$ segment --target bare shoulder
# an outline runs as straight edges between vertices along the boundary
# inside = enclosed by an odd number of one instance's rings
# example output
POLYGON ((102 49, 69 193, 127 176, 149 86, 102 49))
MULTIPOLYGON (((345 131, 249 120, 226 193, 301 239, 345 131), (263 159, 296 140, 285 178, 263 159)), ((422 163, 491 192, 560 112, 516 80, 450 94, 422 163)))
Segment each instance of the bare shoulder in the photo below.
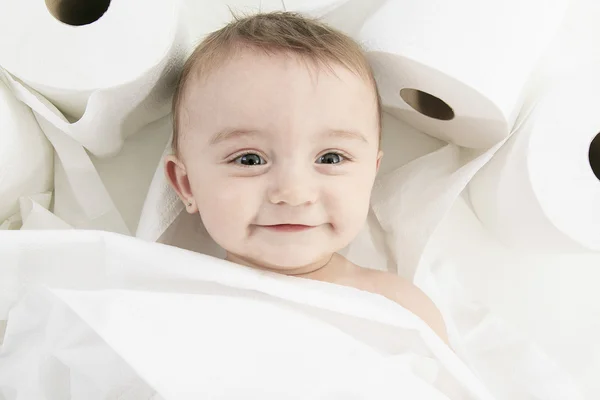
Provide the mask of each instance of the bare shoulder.
POLYGON ((384 296, 398 303, 419 317, 431 327, 445 343, 448 343, 447 331, 443 318, 438 308, 428 296, 420 289, 411 282, 397 275, 386 272, 364 269, 361 274, 365 274, 363 281, 368 285, 364 289, 384 296))

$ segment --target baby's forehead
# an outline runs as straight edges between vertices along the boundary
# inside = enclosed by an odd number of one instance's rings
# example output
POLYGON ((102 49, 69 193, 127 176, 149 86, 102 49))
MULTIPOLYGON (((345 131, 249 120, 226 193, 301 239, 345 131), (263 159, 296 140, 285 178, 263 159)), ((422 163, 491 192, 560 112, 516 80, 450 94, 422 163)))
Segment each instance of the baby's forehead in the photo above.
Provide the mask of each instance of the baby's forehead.
POLYGON ((362 77, 340 64, 323 65, 294 55, 246 51, 235 54, 205 76, 194 73, 186 90, 185 100, 181 106, 182 131, 186 132, 213 134, 218 131, 231 128, 256 129, 275 131, 287 130, 348 129, 373 130, 373 121, 378 121, 378 115, 376 97, 369 83, 362 77))
POLYGON ((219 104, 222 106, 233 105, 237 106, 254 103, 259 99, 273 98, 279 102, 289 100, 293 97, 299 100, 301 96, 318 100, 319 97, 327 98, 340 93, 360 95, 363 99, 365 94, 373 94, 372 83, 340 64, 332 63, 326 64, 293 54, 281 53, 267 53, 247 50, 235 53, 217 67, 213 67, 210 71, 198 65, 197 72, 191 73, 191 79, 186 85, 185 95, 191 106, 202 103, 213 103, 227 99, 227 104, 219 104))
POLYGON ((319 83, 321 78, 335 78, 339 83, 350 84, 375 91, 374 82, 369 77, 351 69, 340 61, 318 59, 308 55, 298 54, 288 51, 268 51, 251 46, 227 49, 215 56, 206 59, 200 58, 193 64, 189 79, 185 84, 185 92, 200 94, 204 92, 209 92, 217 86, 219 90, 230 90, 237 86, 251 86, 256 89, 255 81, 278 81, 284 88, 287 80, 290 83, 300 81, 304 82, 309 81, 312 86, 319 83))

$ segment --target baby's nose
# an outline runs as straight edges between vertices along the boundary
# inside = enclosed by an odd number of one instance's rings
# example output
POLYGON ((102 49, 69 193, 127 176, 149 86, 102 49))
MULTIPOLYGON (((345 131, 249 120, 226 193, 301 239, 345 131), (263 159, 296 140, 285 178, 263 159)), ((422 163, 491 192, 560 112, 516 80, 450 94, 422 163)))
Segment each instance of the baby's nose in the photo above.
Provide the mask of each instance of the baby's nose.
POLYGON ((269 200, 272 204, 286 204, 292 206, 298 206, 312 204, 317 201, 318 193, 314 180, 311 176, 311 172, 301 168, 282 168, 274 177, 273 181, 268 194, 269 200))

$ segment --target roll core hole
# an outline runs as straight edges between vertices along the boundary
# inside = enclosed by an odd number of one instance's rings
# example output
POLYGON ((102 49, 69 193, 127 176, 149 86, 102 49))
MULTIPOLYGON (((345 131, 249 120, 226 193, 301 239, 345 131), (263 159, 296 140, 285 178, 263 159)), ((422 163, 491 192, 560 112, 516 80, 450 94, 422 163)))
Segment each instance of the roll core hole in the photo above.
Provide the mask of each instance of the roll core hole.
POLYGON ((47 8, 56 19, 66 24, 74 26, 78 26, 90 24, 100 19, 109 8, 111 0, 45 0, 47 8))
POLYGON ((592 141, 590 145, 589 154, 589 160, 591 168, 596 177, 600 180, 600 133, 598 133, 592 141))
POLYGON ((400 90, 400 96, 407 104, 420 113, 431 118, 447 121, 452 120, 455 116, 453 109, 445 102, 439 98, 425 92, 416 89, 408 88, 404 88, 400 90))

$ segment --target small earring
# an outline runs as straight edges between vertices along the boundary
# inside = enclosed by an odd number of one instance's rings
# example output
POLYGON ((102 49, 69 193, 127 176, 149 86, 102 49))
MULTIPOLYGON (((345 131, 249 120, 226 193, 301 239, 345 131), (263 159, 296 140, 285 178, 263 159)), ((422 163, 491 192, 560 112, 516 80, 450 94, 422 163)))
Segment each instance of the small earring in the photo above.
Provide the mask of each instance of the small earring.
POLYGON ((192 202, 190 200, 187 204, 188 207, 191 207, 192 206, 192 202))

